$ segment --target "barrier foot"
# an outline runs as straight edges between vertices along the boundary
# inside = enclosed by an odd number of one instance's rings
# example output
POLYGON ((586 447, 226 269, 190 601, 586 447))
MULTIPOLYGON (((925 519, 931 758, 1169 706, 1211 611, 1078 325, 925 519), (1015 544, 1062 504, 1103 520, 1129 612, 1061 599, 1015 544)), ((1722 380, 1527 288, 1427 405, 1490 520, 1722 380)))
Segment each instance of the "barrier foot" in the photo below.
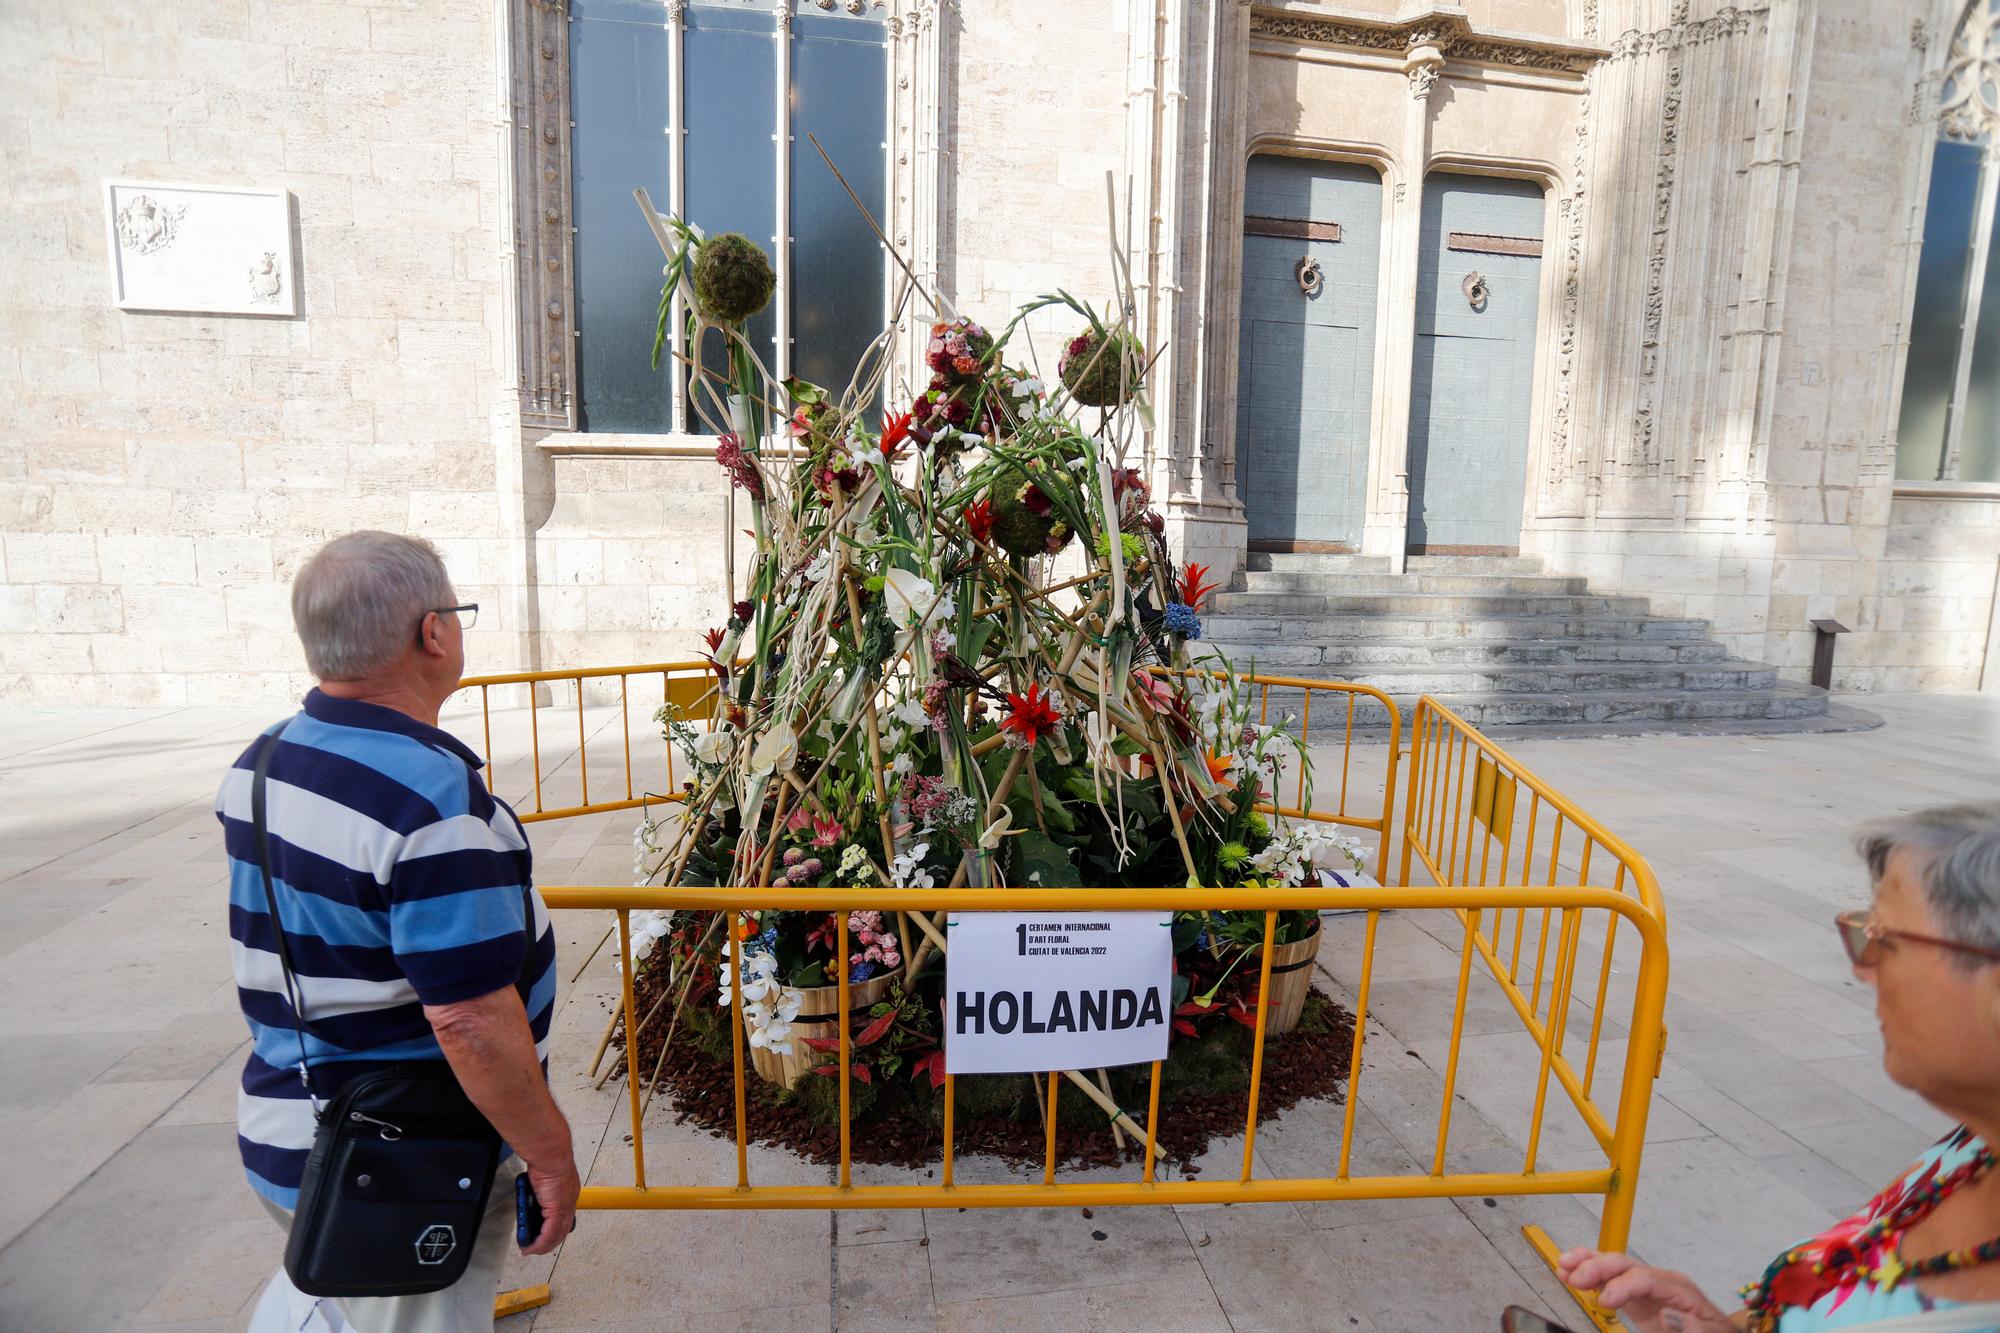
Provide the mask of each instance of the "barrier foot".
MULTIPOLYGON (((1604 1333, 1618 1333, 1623 1327, 1617 1317, 1602 1310, 1590 1295, 1565 1284, 1565 1288, 1593 1327, 1604 1333)), ((1541 1227, 1534 1225, 1523 1226, 1523 1237, 1554 1274, 1557 1268, 1557 1261, 1561 1251, 1541 1227)))
POLYGON ((550 1285, 542 1284, 503 1292, 496 1296, 494 1307, 494 1320, 549 1305, 552 1299, 550 1285))

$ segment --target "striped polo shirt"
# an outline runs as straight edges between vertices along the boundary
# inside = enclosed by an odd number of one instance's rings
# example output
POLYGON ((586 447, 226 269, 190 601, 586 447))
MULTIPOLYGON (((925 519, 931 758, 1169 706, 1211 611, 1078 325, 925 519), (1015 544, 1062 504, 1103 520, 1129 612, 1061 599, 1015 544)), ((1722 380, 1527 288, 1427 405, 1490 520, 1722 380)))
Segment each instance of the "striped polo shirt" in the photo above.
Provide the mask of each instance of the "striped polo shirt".
MULTIPOLYGON (((302 1004, 314 1031, 304 1038, 316 1095, 327 1100, 350 1078, 400 1060, 440 1059, 442 1053, 421 1007, 470 1000, 516 984, 529 947, 523 893, 531 883, 531 854, 524 830, 510 808, 485 790, 479 757, 451 735, 387 707, 332 697, 315 688, 285 729, 268 769, 267 808, 273 880, 302 1004)), ((238 1145, 252 1187, 277 1204, 293 1208, 316 1125, 298 1070, 299 1050, 260 874, 250 795, 261 738, 236 760, 216 800, 229 858, 232 955, 239 1000, 254 1041, 239 1090, 238 1145)), ((534 916, 533 982, 526 1004, 538 1055, 545 1061, 555 990, 555 944, 547 909, 528 888, 534 916)))

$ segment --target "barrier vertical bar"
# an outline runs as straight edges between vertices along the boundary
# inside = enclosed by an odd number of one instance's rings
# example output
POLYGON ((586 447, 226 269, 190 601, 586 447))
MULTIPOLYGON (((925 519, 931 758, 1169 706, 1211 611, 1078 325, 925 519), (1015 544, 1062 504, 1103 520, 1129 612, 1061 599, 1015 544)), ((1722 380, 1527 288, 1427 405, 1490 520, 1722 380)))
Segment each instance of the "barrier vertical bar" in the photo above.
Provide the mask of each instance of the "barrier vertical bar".
MULTIPOLYGON (((1524 846, 1521 871, 1521 884, 1528 884, 1535 840, 1536 826, 1541 799, 1540 794, 1531 789, 1531 801, 1524 846)), ((1516 911, 1516 928, 1509 970, 1509 982, 1517 984, 1521 949, 1523 941, 1526 907, 1518 907, 1516 911)), ((1504 860, 1502 870, 1505 875, 1504 860)))
POLYGON ((579 740, 579 769, 581 780, 582 804, 587 806, 589 802, 587 763, 586 733, 583 696, 584 691, 583 678, 579 675, 575 681, 579 740))
MULTIPOLYGON (((1584 1096, 1588 1098, 1594 1082, 1595 1062, 1598 1050, 1619 917, 1616 912, 1607 913, 1608 922, 1601 970, 1593 1010, 1593 1016, 1586 1060, 1585 1076, 1582 1084, 1584 1096)), ((1621 860, 1613 885, 1614 891, 1623 893, 1627 869, 1621 860)))
POLYGON ((1555 1056, 1562 1039, 1556 1020, 1558 1005, 1567 1006, 1565 991, 1572 951, 1581 915, 1575 908, 1563 908, 1556 972, 1552 979, 1550 1016, 1544 1028, 1544 1039, 1523 1170, 1527 1174, 1534 1173, 1538 1152, 1540 1131, 1545 1110, 1548 1080, 1555 1056))
MULTIPOLYGON (((1420 792, 1427 769, 1423 747, 1427 742, 1430 711, 1421 701, 1412 721, 1412 755, 1405 805, 1401 863, 1398 882, 1405 887, 1409 884, 1414 842, 1419 833, 1420 792)), ((1382 848, 1385 858, 1389 844, 1386 818, 1382 848)), ((1392 735, 1392 758, 1393 763, 1394 739, 1392 735)))
POLYGON ((1157 1143, 1157 1122, 1161 1084, 1162 1061, 1153 1061, 1151 1068, 1148 1115, 1143 1174, 1143 1181, 1147 1184, 1154 1184, 1157 1143))
MULTIPOLYGON (((1546 949, 1551 908, 1543 907, 1537 961, 1530 1001, 1529 1009, 1531 1016, 1539 1006, 1541 984, 1546 958, 1546 949)), ((1558 809, 1552 835, 1552 844, 1549 857, 1548 886, 1554 887, 1559 864, 1561 843, 1566 818, 1558 809)))
POLYGON ((1463 914, 1465 929, 1461 961, 1442 1097, 1440 1121, 1432 1171, 1433 1175, 1443 1175, 1457 1069, 1466 1015, 1466 1005, 1474 946, 1473 940, 1482 914, 1477 908, 1463 914))
POLYGON ((1298 767, 1295 801, 1295 805, 1303 810, 1305 803, 1305 782, 1307 769, 1309 765, 1304 753, 1309 745, 1310 719, 1313 691, 1309 689, 1302 691, 1303 697, 1300 734, 1301 760, 1298 767))
POLYGON ((1275 909, 1266 910, 1259 980, 1258 1006, 1254 1033, 1252 1079, 1249 1091, 1245 1146, 1240 1179, 1247 1182, 1251 1177, 1259 1106, 1264 1049, 1269 1000, 1269 985, 1276 946, 1275 936, 1278 913, 1275 909))
POLYGON ((1047 1101, 1045 1121, 1045 1142, 1044 1185, 1053 1185, 1054 1181, 1058 1117, 1058 1096, 1061 1080, 1058 1071, 1049 1071, 1046 1076, 1047 1086, 1047 1101))
POLYGON ((724 917, 725 931, 730 935, 728 957, 731 1019, 731 1043, 738 1187, 747 1189, 747 1114, 743 1042, 744 1038, 741 989, 744 955, 748 934, 748 916, 731 912, 724 917))
POLYGON ((1378 875, 1386 883, 1389 850, 1393 825, 1393 809, 1400 749, 1400 717, 1392 703, 1388 703, 1386 719, 1389 729, 1388 745, 1380 817, 1380 833, 1377 859, 1378 875))
POLYGON ((531 751, 534 783, 535 811, 540 814, 544 809, 541 779, 541 769, 539 753, 538 708, 535 684, 530 683, 529 688, 530 699, 531 751))
MULTIPOLYGON (((1356 1110, 1359 1102, 1358 1086, 1362 1071, 1362 1062, 1378 922, 1381 911, 1372 909, 1367 913, 1362 968, 1357 987, 1357 998, 1346 1102, 1343 1117, 1342 1139, 1336 1175, 1341 1181, 1348 1178, 1356 1110)), ((1408 849, 1406 836, 1405 860, 1407 865, 1408 849)))
POLYGON ((495 762, 491 737, 490 706, 490 686, 481 685, 480 689, 485 745, 486 770, 485 777, 489 793, 495 790, 495 771, 497 766, 495 762))
POLYGON ((949 1188, 953 1185, 955 1118, 955 1076, 946 1073, 944 1081, 942 1187, 949 1188))
POLYGON ((851 1048, 849 984, 850 970, 845 962, 849 955, 848 911, 840 910, 835 912, 837 938, 835 958, 836 962, 839 1048, 840 1161, 839 1166, 839 1185, 844 1189, 851 1187, 851 1103, 850 1074, 851 1048))
POLYGON ((620 687, 621 722, 623 734, 626 787, 626 800, 634 799, 632 768, 630 726, 629 728, 628 674, 621 673, 619 677, 620 687))
POLYGON ((646 1189, 642 1124, 642 1108, 637 1071, 638 1041, 633 988, 633 965, 629 924, 629 910, 622 909, 617 912, 621 960, 621 1001, 626 1038, 625 1054, 633 1145, 635 1188, 646 1189))

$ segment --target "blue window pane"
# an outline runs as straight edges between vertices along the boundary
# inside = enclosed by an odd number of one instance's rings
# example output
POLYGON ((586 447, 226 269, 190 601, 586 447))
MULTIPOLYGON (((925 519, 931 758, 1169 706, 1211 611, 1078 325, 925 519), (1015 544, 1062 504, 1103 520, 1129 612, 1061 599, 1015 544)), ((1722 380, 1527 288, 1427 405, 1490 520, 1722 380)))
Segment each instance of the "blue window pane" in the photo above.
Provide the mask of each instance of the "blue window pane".
MULTIPOLYGON (((1957 480, 2000 483, 2000 247, 1989 242, 1966 401, 1963 406, 1964 426, 1959 439, 1960 452, 1957 480)), ((2000 188, 2000 173, 1988 172, 1989 189, 2000 188)))
POLYGON ((885 322, 884 293, 888 261, 881 242, 807 137, 813 134, 879 225, 886 219, 887 66, 884 24, 801 14, 795 19, 792 43, 791 262, 792 373, 840 394, 847 387, 860 359, 885 322))
POLYGON ((631 193, 642 185, 662 209, 668 199, 668 112, 671 88, 665 6, 648 0, 574 0, 570 29, 575 257, 579 339, 576 354, 582 425, 586 430, 662 433, 670 429, 669 382, 665 372, 651 369, 663 256, 631 193))
MULTIPOLYGON (((686 10, 684 43, 686 212, 689 221, 707 235, 740 232, 775 256, 777 145, 777 50, 775 17, 770 13, 695 5, 686 10)), ((748 323, 747 334, 768 368, 774 370, 775 311, 769 307, 748 323)), ((722 373, 721 339, 711 334, 704 344, 704 364, 722 373)), ((689 429, 710 432, 690 401, 689 429)))
POLYGON ((1898 432, 1897 478, 1935 481, 1940 476, 1966 292, 1980 172, 1980 147, 1941 140, 1936 144, 1918 275, 1898 432))

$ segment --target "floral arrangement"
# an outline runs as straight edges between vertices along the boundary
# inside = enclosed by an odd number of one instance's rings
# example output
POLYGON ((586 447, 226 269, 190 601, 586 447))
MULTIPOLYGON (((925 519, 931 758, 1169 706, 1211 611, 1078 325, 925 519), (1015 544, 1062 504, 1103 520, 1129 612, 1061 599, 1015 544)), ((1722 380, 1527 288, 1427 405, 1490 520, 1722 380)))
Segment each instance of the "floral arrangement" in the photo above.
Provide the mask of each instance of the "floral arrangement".
MULTIPOLYGON (((733 237, 708 241, 680 226, 666 296, 694 279, 700 299, 684 301, 696 408, 717 434, 716 456, 756 539, 754 560, 708 644, 714 691, 701 707, 659 715, 690 772, 677 811, 639 826, 634 873, 641 884, 940 887, 1308 884, 1362 867, 1357 841, 1262 813, 1282 771, 1311 784, 1308 758, 1287 726, 1254 721, 1250 690, 1221 657, 1189 660, 1212 584, 1203 565, 1173 560, 1148 480, 1126 461, 1136 415, 1144 413, 1144 350, 1132 332, 1062 292, 1030 302, 996 333, 961 317, 939 318, 921 348, 931 378, 903 410, 868 419, 884 392, 889 338, 878 339, 844 391, 769 376, 740 327, 743 292, 760 290, 757 266, 733 237), (1055 390, 1034 373, 1026 317, 1052 307, 1076 316, 1083 330, 1064 344, 1055 390)), ((737 931, 695 914, 634 914, 634 957, 653 967, 665 949, 683 998, 713 993, 727 1012, 731 966, 751 1046, 780 1053, 838 1050, 800 1032, 800 998, 845 976, 873 1008, 855 1047, 856 1070, 942 1079, 934 996, 943 938, 940 918, 853 910, 842 957, 834 914, 752 911, 737 931)), ((1176 922, 1178 1031, 1244 1006, 1242 962, 1263 942, 1264 912, 1218 910, 1176 922)), ((1308 937, 1317 917, 1288 913, 1272 945, 1308 937)))

